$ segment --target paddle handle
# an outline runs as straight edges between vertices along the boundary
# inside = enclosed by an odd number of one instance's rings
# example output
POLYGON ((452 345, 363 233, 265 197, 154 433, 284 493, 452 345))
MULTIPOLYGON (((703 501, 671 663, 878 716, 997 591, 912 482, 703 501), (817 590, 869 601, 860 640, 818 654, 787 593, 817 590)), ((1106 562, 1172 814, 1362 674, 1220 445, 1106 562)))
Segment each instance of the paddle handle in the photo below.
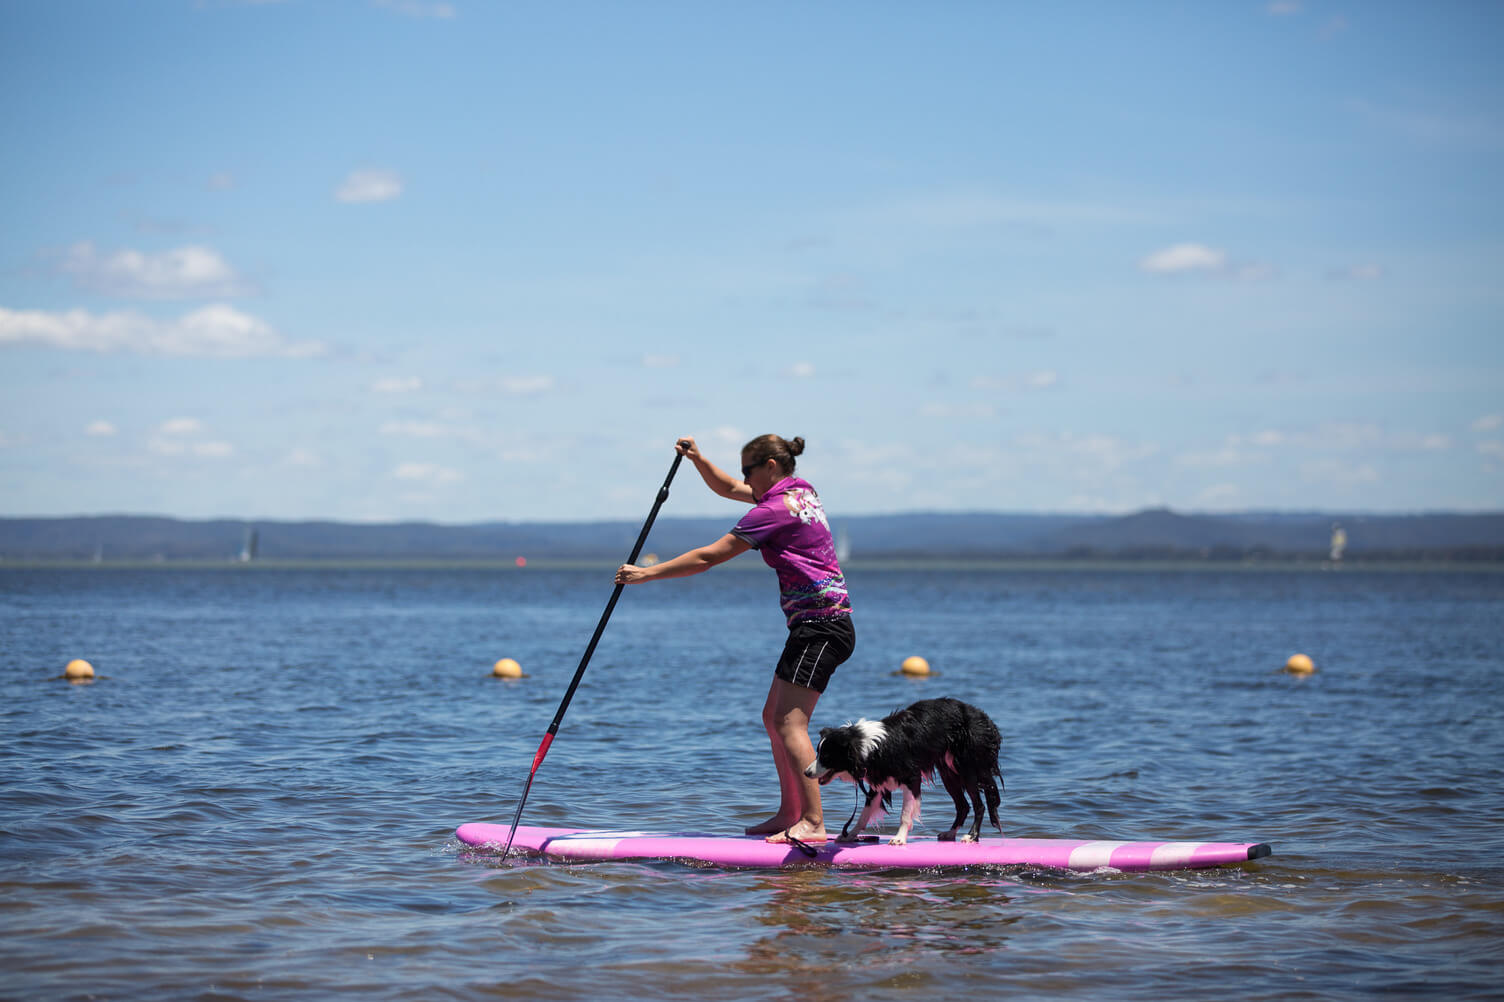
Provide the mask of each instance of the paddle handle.
MULTIPOLYGON (((551 745, 622 592, 625 585, 616 584, 556 713, 545 734, 536 753, 501 856, 503 861, 509 852, 533 780, 551 745)), ((655 501, 626 562, 631 565, 637 560, 659 511, 669 495, 670 485, 684 456, 676 450, 676 454, 666 477, 657 494, 655 501)))

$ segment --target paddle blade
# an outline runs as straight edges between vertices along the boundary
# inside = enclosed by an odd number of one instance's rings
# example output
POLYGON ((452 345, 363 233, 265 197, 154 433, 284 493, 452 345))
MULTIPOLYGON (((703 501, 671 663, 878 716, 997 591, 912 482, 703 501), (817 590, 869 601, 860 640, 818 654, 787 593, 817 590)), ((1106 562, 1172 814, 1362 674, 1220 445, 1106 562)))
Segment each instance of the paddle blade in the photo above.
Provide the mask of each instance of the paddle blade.
MULTIPOLYGON (((525 803, 532 784, 536 769, 536 762, 534 770, 530 771, 509 829, 507 838, 500 857, 501 862, 505 860, 510 851, 525 803)), ((543 750, 540 749, 540 757, 543 750)))

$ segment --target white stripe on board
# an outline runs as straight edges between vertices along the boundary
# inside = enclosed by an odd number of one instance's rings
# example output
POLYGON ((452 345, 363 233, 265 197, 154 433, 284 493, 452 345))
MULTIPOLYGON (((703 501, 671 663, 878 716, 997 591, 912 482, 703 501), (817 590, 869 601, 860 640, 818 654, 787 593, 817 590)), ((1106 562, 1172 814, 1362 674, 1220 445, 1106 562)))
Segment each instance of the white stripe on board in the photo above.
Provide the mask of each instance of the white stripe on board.
POLYGON ((1150 868, 1164 868, 1182 865, 1188 862, 1194 853, 1201 848, 1204 843, 1196 842, 1170 842, 1157 847, 1152 853, 1150 859, 1150 868))
POLYGON ((1119 841, 1095 841, 1085 843, 1071 851, 1068 862, 1069 869, 1088 870, 1111 866, 1110 858, 1113 852, 1126 843, 1119 841))

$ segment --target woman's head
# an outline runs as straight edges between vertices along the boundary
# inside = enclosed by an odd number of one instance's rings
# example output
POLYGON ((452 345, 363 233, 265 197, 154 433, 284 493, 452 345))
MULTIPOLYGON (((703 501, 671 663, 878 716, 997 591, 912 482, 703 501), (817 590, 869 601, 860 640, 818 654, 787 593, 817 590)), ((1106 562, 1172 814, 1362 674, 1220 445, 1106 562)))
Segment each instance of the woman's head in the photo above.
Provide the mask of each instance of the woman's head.
POLYGON ((770 460, 774 460, 782 476, 791 476, 794 472, 797 458, 804 450, 804 440, 797 436, 790 441, 777 435, 767 434, 753 439, 746 444, 741 451, 742 463, 744 467, 758 467, 770 460))

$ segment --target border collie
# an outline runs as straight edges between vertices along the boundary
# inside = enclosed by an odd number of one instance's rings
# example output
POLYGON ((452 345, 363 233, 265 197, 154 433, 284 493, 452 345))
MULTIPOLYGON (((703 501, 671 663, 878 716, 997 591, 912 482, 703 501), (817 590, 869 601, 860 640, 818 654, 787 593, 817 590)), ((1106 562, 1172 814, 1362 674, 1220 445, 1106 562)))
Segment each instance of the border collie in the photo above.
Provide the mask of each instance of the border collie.
POLYGON ((966 796, 975 808, 973 823, 962 841, 977 842, 983 820, 983 793, 992 825, 1002 832, 997 812, 1002 777, 998 763, 1002 737, 993 721, 982 710, 953 698, 923 699, 879 721, 863 719, 839 727, 821 729, 815 760, 803 773, 824 785, 836 777, 855 784, 866 794, 865 806, 855 832, 848 836, 844 830, 840 840, 855 840, 900 787, 905 791, 899 827, 890 844, 903 845, 919 816, 922 780, 937 774, 956 805, 956 816, 951 829, 937 838, 954 841, 969 812, 966 796))

